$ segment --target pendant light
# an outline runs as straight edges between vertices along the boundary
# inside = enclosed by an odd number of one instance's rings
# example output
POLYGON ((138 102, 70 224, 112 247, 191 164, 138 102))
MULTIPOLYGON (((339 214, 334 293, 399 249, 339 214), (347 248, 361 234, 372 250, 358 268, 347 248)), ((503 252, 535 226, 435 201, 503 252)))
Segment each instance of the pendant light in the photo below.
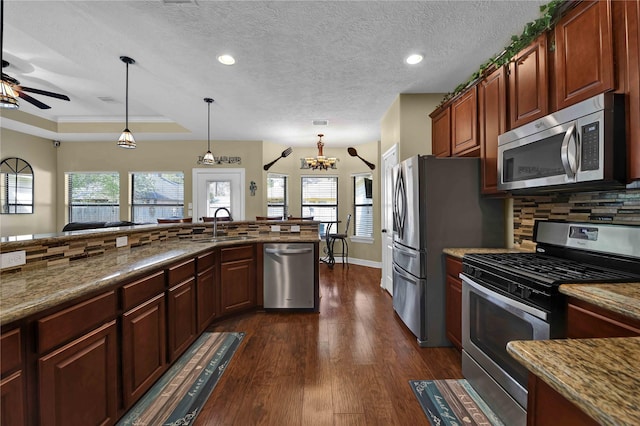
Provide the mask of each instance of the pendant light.
POLYGON ((215 101, 211 98, 204 98, 204 100, 207 104, 208 110, 208 147, 207 151, 202 158, 201 164, 208 165, 214 165, 214 157, 210 149, 210 105, 215 101))
MULTIPOLYGON (((19 108, 18 95, 11 86, 8 81, 5 81, 0 68, 0 108, 17 109, 19 108)), ((5 67, 5 62, 2 58, 3 41, 4 23, 4 0, 0 0, 0 20, 1 18, 0 27, 0 67, 5 67)))
POLYGON ((135 60, 129 57, 125 56, 121 56, 120 58, 126 65, 126 117, 125 128, 118 140, 118 146, 124 148, 131 149, 136 148, 136 143, 134 138, 128 127, 128 68, 130 64, 134 64, 135 60))

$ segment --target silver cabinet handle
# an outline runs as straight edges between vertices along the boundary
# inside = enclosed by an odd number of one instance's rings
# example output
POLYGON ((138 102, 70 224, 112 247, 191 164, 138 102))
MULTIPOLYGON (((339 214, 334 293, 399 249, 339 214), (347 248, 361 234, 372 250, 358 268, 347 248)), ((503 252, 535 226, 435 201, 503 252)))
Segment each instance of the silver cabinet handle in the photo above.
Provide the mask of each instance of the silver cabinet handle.
POLYGON ((577 142, 574 134, 576 126, 573 123, 566 132, 561 147, 561 154, 562 164, 566 174, 570 178, 574 178, 577 172, 578 156, 577 142))
POLYGON ((301 254, 313 252, 311 248, 297 249, 284 249, 286 250, 278 249, 271 249, 267 248, 266 247, 265 252, 269 254, 281 255, 294 254, 301 254))

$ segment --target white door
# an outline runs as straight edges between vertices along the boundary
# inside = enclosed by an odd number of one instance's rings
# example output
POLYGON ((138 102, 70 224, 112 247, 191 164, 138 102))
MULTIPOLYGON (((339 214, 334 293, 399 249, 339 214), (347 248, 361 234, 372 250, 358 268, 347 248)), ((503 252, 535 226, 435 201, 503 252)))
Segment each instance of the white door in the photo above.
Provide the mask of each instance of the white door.
POLYGON ((393 239, 393 225, 392 206, 393 184, 393 168, 398 162, 398 145, 396 144, 382 155, 382 162, 383 166, 381 175, 382 201, 381 221, 382 229, 382 268, 381 287, 393 295, 393 268, 392 261, 393 239))
MULTIPOLYGON (((245 193, 244 195, 245 170, 236 168, 227 168, 218 170, 206 168, 193 169, 193 217, 197 220, 203 217, 212 217, 218 207, 225 207, 229 209, 234 220, 245 220, 245 193)), ((220 212, 218 216, 226 216, 226 212, 220 212)))

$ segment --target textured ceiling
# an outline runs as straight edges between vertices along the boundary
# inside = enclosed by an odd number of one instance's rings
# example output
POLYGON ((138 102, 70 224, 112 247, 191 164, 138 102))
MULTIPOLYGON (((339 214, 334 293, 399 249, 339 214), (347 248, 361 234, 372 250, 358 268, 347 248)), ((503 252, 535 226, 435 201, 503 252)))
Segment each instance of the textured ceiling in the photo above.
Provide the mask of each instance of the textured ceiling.
POLYGON ((124 54, 137 60, 129 69, 129 126, 138 142, 148 140, 207 140, 207 107, 204 96, 216 99, 211 108, 211 140, 264 140, 295 146, 314 144, 320 131, 326 134, 325 142, 337 147, 379 140, 381 118, 399 93, 447 93, 469 77, 484 61, 503 49, 513 34, 521 34, 524 24, 539 17, 539 1, 219 1, 200 0, 182 5, 160 0, 118 1, 43 1, 5 0, 4 58, 12 64, 3 70, 26 86, 69 94, 71 103, 38 95, 33 96, 53 107, 43 112, 22 100, 21 111, 58 122, 61 133, 56 134, 3 118, 2 126, 67 141, 117 139, 124 121, 125 104, 125 65, 118 58, 124 54), (418 66, 405 65, 404 58, 414 51, 426 56, 418 66), (99 123, 91 133, 78 133, 70 123, 99 123), (232 54, 237 62, 232 66, 223 66, 215 59, 222 53, 232 54), (163 133, 167 123, 176 123, 184 132, 163 133), (313 119, 328 119, 328 127, 312 126, 313 119))

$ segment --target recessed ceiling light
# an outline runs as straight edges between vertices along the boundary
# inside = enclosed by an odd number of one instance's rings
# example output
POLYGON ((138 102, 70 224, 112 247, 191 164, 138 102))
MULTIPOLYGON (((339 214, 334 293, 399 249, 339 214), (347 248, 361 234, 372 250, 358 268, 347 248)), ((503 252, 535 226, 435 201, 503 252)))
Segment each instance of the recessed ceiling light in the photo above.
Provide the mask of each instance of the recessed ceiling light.
POLYGON ((409 56, 405 60, 407 64, 414 65, 419 63, 423 60, 423 56, 419 54, 413 54, 409 56))
POLYGON ((218 58, 217 58, 219 62, 225 65, 231 65, 235 64, 235 60, 232 56, 227 54, 225 54, 218 56, 218 58))

